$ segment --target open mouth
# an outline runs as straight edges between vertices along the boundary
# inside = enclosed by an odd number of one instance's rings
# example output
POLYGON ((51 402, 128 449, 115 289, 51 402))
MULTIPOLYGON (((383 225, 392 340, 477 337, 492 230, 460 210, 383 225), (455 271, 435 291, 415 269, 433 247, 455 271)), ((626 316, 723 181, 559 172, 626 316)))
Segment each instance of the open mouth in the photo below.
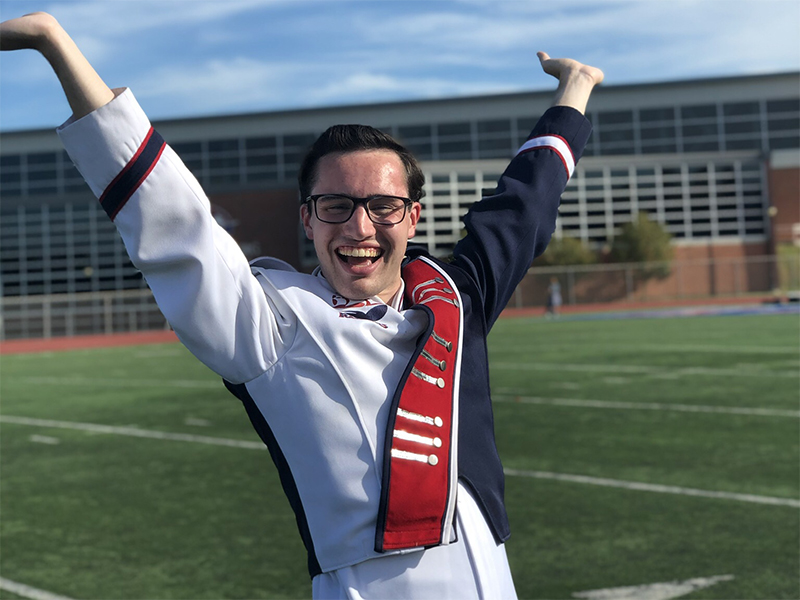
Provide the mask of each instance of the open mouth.
POLYGON ((344 262, 351 265, 361 265, 374 263, 382 256, 383 250, 379 248, 369 247, 345 247, 337 248, 336 253, 339 259, 344 262))

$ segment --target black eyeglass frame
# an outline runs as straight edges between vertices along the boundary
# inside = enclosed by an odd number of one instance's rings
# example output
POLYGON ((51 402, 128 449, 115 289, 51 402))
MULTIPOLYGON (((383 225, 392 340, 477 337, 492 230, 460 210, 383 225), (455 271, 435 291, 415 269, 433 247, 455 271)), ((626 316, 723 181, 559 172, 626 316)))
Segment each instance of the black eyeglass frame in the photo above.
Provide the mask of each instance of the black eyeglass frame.
POLYGON ((387 226, 396 225, 402 222, 408 212, 408 208, 413 205, 414 201, 410 198, 383 194, 379 194, 361 198, 351 196, 346 194, 338 193, 327 193, 307 196, 304 203, 313 203, 315 216, 320 222, 331 224, 342 224, 348 222, 352 217, 356 209, 359 205, 363 205, 370 220, 377 225, 387 226), (353 202, 351 211, 347 218, 341 221, 329 221, 321 218, 318 213, 316 201, 320 198, 331 196, 345 198, 353 202), (386 222, 376 221, 368 206, 369 201, 379 198, 385 198, 403 201, 403 213, 399 220, 391 222, 386 222))

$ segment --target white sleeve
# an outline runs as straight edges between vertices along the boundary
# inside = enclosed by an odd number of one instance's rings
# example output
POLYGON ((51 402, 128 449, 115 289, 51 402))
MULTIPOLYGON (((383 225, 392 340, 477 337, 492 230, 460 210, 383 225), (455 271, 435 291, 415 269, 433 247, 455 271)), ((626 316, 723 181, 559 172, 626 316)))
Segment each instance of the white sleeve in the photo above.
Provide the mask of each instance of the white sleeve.
POLYGON ((268 299, 236 242, 219 226, 211 215, 209 202, 199 184, 172 149, 152 129, 148 119, 129 90, 115 91, 118 95, 113 101, 83 118, 63 125, 58 132, 72 160, 117 226, 133 264, 141 270, 162 312, 187 348, 214 371, 233 383, 249 381, 262 373, 275 362, 294 335, 294 318, 285 307, 268 299))

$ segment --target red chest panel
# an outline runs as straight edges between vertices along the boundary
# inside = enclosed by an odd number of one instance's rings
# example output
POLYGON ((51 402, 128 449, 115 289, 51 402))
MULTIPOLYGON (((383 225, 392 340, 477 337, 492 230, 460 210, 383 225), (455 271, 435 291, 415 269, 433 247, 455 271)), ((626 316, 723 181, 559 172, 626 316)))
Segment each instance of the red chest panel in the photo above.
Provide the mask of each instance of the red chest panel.
POLYGON ((460 296, 447 275, 426 259, 417 259, 406 265, 403 270, 407 306, 428 308, 433 328, 400 383, 399 398, 387 435, 391 438, 389 467, 383 478, 384 491, 376 538, 376 551, 382 551, 436 545, 449 542, 455 507, 457 464, 458 387, 460 376, 460 352, 463 320, 460 296))

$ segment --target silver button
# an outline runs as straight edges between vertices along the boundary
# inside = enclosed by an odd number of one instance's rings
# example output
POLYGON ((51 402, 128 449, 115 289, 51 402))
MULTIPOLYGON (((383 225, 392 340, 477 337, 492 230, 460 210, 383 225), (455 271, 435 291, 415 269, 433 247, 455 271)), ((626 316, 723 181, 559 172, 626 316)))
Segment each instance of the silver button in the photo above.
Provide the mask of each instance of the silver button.
POLYGON ((440 448, 442 445, 442 440, 439 438, 437 437, 433 439, 433 445, 438 448, 440 448))
POLYGON ((434 424, 438 427, 442 427, 443 425, 443 421, 441 417, 437 416, 434 419, 434 424))
POLYGON ((438 459, 436 455, 431 454, 428 458, 428 461, 430 465, 434 466, 438 464, 438 459))
POLYGON ((445 386, 445 382, 443 378, 438 378, 436 381, 436 385, 441 389, 443 389, 445 386))

